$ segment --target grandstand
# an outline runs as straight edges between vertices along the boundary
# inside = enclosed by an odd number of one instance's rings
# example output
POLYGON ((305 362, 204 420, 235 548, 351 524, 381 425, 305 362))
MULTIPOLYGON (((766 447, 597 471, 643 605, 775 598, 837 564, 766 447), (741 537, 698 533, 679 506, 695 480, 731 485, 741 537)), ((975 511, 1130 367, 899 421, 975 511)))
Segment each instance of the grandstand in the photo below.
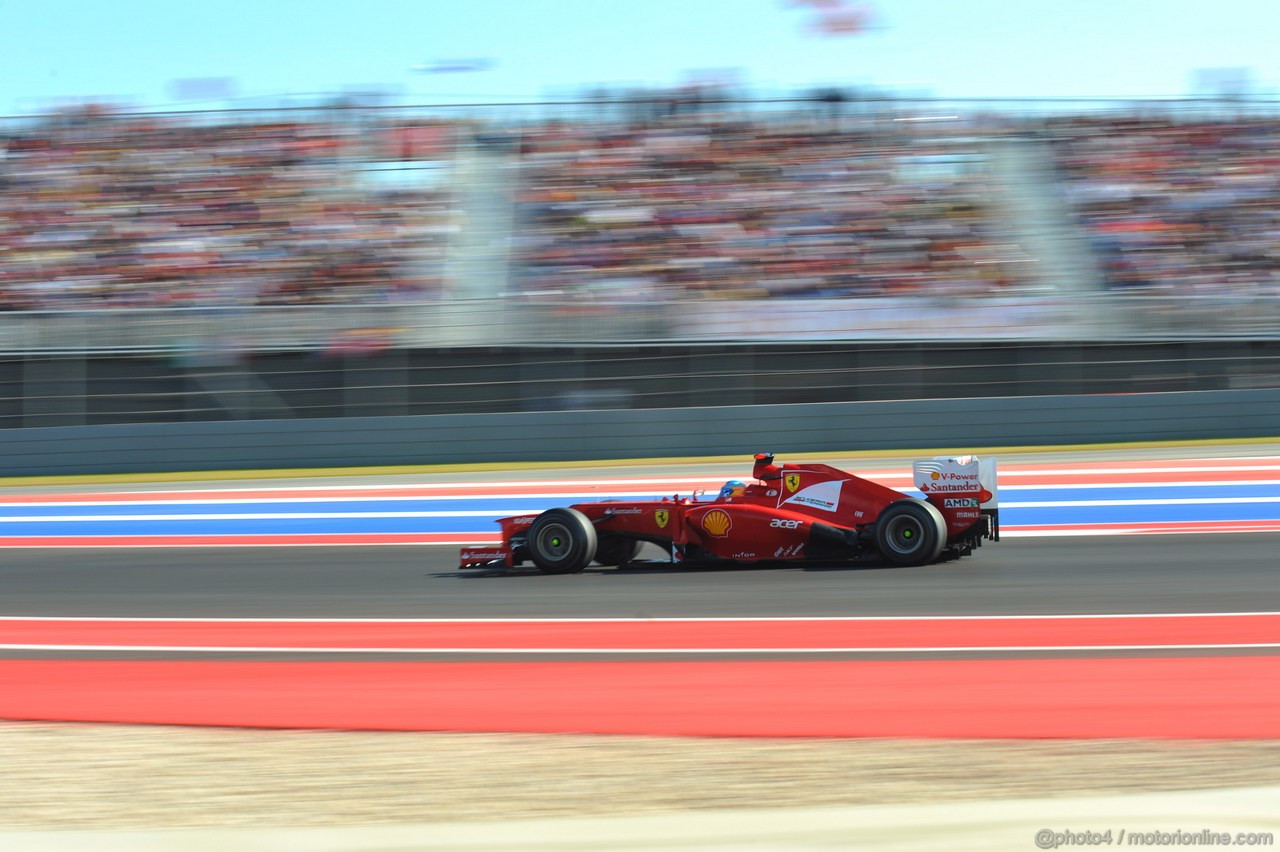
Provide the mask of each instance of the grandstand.
POLYGON ((439 296, 450 201, 446 189, 372 180, 373 165, 390 161, 408 168, 427 156, 448 159, 453 137, 440 128, 376 119, 359 126, 340 114, 307 117, 279 115, 120 116, 91 112, 50 117, 11 134, 0 171, 0 247, 5 253, 0 279, 0 307, 12 311, 42 311, 410 301, 439 296))
MULTIPOLYGON (((813 111, 808 104, 733 104, 657 114, 602 110, 577 120, 504 121, 500 113, 462 120, 421 110, 380 109, 132 115, 87 111, 10 124, 0 174, 0 309, 24 314, 113 310, 99 344, 181 346, 205 323, 187 313, 167 337, 154 319, 131 319, 129 312, 181 308, 396 306, 369 320, 407 345, 435 341, 458 321, 459 303, 502 299, 501 341, 571 338, 728 339, 746 334, 861 339, 969 336, 1079 338, 1186 331, 1184 305, 1197 304, 1193 321, 1200 333, 1245 333, 1275 320, 1276 256, 1269 243, 1280 215, 1270 150, 1277 124, 1247 117, 1134 119, 1121 112, 1028 123, 997 117, 991 109, 944 115, 926 102, 885 102, 852 112, 813 111), (582 324, 547 305, 610 305, 582 324), (1141 290, 1147 297, 1135 311, 1125 296, 1141 290)), ((345 325, 316 312, 307 320, 240 319, 263 346, 328 346, 345 325), (296 330, 312 325, 320 337, 300 340, 296 330)), ((26 319, 22 344, 61 348, 73 341, 30 337, 60 326, 26 319)))
POLYGON ((1078 110, 1064 116, 1001 113, 997 105, 885 100, 855 104, 716 101, 659 110, 594 104, 515 117, 502 111, 355 108, 133 115, 84 110, 5 123, 0 187, 0 382, 15 388, 0 412, 5 426, 160 420, 696 404, 709 393, 731 399, 856 400, 958 392, 941 371, 924 380, 912 372, 949 363, 988 378, 964 389, 969 394, 1271 386, 1270 355, 1238 348, 1191 352, 1172 365, 1168 340, 1273 340, 1280 326, 1274 242, 1280 211, 1271 144, 1280 126, 1260 109, 1212 113, 1199 104, 1078 110), (1139 382, 1129 355, 1035 348, 1055 343, 1094 348, 1146 341, 1163 365, 1139 382), (788 345, 785 377, 737 367, 769 344, 788 345), (682 346, 629 359, 600 347, 682 346), (120 387, 100 403, 88 401, 90 385, 120 387), (688 348, 710 344, 740 347, 729 354, 688 348), (987 365, 994 342, 1012 346, 987 365), (1097 365, 1117 357, 1130 366, 1117 370, 1097 365))

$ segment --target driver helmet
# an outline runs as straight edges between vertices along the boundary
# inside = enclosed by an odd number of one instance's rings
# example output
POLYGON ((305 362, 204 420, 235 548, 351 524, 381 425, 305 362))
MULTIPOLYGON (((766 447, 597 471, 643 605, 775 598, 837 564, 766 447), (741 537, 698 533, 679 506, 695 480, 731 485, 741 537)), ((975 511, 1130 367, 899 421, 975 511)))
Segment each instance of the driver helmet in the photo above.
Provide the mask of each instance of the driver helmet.
POLYGON ((720 490, 719 495, 720 499, 742 496, 745 492, 747 485, 743 480, 728 480, 720 490))

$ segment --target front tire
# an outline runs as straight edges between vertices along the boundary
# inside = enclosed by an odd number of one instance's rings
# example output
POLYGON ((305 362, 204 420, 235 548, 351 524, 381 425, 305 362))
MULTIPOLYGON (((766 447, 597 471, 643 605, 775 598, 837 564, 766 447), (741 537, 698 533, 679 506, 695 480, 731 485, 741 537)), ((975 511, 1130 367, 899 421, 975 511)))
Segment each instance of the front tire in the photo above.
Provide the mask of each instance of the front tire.
POLYGON ((582 572, 596 555, 598 543, 595 527, 585 515, 573 508, 556 508, 545 511, 536 518, 529 529, 526 547, 531 559, 540 572, 547 574, 569 574, 582 572))
POLYGON ((886 560, 897 565, 920 565, 932 563, 938 559, 947 541, 946 521, 938 509, 924 500, 906 499, 892 503, 883 510, 876 523, 875 538, 877 549, 886 560))

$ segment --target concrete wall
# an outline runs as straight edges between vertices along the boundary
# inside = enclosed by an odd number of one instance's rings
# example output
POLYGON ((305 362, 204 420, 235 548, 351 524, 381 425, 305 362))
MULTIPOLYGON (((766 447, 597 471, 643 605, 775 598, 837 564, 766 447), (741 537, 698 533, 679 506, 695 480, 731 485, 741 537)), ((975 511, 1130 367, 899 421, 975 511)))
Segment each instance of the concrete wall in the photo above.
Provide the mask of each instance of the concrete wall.
POLYGON ((324 357, 310 351, 262 353, 241 360, 105 355, 0 359, 0 429, 214 421, 351 417, 392 417, 513 412, 894 401, 934 399, 1280 388, 1280 341, 1236 339, 1061 343, 1025 341, 739 343, 720 345, 653 345, 517 347, 443 347, 324 357))
POLYGON ((743 454, 769 449, 779 453, 918 448, 965 450, 994 446, 1025 446, 1138 441, 1280 437, 1280 389, 1112 395, 989 398, 791 405, 453 415, 53 427, 4 430, 0 461, 5 476, 573 460, 743 454))

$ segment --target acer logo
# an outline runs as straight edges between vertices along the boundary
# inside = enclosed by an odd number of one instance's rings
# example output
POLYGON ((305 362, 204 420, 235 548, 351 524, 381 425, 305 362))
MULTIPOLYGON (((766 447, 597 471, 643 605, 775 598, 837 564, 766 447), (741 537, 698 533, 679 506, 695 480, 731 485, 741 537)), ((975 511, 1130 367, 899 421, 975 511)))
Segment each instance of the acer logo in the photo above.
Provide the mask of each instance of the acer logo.
POLYGON ((800 526, 801 522, 797 520, 781 519, 775 519, 770 522, 770 528, 785 529, 796 529, 800 526))

